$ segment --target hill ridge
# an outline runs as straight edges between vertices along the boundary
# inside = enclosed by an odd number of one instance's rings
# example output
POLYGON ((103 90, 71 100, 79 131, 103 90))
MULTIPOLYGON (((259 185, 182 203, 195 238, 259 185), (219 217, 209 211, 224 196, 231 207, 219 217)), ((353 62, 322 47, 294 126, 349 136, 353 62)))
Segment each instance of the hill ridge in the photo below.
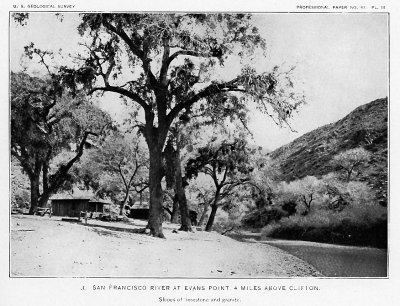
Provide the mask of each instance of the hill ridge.
POLYGON ((374 154, 369 163, 362 170, 359 180, 367 182, 376 192, 380 200, 386 201, 387 187, 387 160, 388 144, 387 139, 388 123, 388 100, 386 96, 385 98, 378 99, 357 107, 347 115, 335 122, 329 123, 313 130, 297 138, 291 142, 269 153, 269 156, 280 164, 282 173, 281 178, 286 181, 290 181, 302 178, 308 175, 321 176, 335 170, 330 164, 330 160, 337 154, 342 151, 348 150, 357 147, 362 147, 374 154))

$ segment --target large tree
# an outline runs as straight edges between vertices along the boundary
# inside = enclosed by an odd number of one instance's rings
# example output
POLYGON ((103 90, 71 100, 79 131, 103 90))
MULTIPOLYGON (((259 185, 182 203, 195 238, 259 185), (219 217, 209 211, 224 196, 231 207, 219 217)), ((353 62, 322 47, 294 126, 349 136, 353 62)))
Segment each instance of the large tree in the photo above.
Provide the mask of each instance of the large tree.
POLYGON ((50 196, 55 193, 67 180, 69 171, 82 155, 86 142, 91 135, 99 135, 103 122, 109 122, 108 116, 88 101, 84 95, 77 95, 73 98, 64 93, 54 75, 40 78, 30 76, 25 73, 15 73, 11 72, 11 153, 19 162, 22 168, 29 178, 31 194, 30 214, 34 213, 37 206, 45 206, 50 196), (72 157, 51 171, 50 166, 51 160, 64 149, 76 151, 72 157))
POLYGON ((64 79, 74 88, 79 81, 90 88, 89 92, 111 92, 123 97, 129 101, 140 106, 143 112, 144 122, 140 127, 148 145, 150 161, 149 173, 150 207, 149 227, 151 235, 164 238, 162 231, 162 204, 163 194, 161 182, 163 176, 162 153, 171 124, 179 120, 180 114, 184 113, 190 116, 191 108, 195 106, 206 108, 210 105, 246 104, 251 101, 255 102, 259 110, 270 116, 279 123, 286 122, 298 105, 303 102, 303 97, 295 94, 292 89, 293 84, 286 73, 280 72, 277 66, 270 72, 257 73, 255 69, 243 65, 241 72, 226 80, 217 77, 215 73, 218 65, 222 65, 230 57, 236 57, 238 61, 259 53, 255 50, 266 51, 266 41, 259 35, 258 29, 253 25, 250 14, 83 14, 79 30, 86 39, 86 53, 81 55, 81 65, 74 69, 63 67, 64 79))

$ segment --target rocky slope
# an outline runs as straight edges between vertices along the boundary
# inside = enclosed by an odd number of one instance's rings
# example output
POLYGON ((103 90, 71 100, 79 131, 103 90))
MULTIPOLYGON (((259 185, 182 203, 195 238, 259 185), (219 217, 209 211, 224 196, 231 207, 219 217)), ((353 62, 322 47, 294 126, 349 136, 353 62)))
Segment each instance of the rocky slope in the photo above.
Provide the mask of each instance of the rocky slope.
POLYGON ((337 153, 360 146, 373 153, 373 157, 361 172, 359 179, 367 182, 375 191, 381 203, 385 206, 387 195, 388 161, 388 102, 387 98, 382 98, 363 105, 357 108, 339 121, 323 126, 304 135, 270 153, 271 157, 280 163, 282 171, 282 179, 289 181, 301 178, 309 175, 320 176, 333 171, 330 161, 337 153))

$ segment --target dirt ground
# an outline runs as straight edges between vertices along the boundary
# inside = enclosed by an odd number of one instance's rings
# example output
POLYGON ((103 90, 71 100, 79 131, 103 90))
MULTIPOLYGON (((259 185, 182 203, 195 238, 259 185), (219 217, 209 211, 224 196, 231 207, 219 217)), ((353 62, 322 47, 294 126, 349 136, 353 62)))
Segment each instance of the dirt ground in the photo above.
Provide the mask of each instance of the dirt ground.
POLYGON ((30 276, 43 277, 153 277, 223 278, 261 278, 322 276, 316 269, 298 258, 270 245, 240 242, 213 232, 209 233, 201 231, 190 233, 172 231, 178 227, 173 224, 164 223, 164 233, 167 239, 154 238, 137 232, 147 223, 137 220, 127 223, 105 222, 89 219, 88 224, 62 221, 60 217, 13 215, 11 219, 11 236, 10 273, 12 277, 26 277, 30 276))

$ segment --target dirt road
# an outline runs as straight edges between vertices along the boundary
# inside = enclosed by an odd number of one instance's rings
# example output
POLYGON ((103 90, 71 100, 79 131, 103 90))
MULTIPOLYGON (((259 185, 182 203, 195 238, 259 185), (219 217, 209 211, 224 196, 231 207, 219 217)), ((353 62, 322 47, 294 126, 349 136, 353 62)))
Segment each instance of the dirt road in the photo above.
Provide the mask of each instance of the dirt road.
POLYGON ((174 233, 176 225, 168 224, 164 225, 165 240, 138 233, 139 229, 144 227, 145 223, 141 221, 127 224, 90 220, 87 225, 62 221, 55 217, 48 217, 13 215, 11 219, 11 277, 36 276, 45 277, 167 277, 212 278, 262 278, 322 276, 313 267, 302 260, 270 245, 248 243, 240 242, 216 233, 199 232, 191 233, 182 232, 174 233))

